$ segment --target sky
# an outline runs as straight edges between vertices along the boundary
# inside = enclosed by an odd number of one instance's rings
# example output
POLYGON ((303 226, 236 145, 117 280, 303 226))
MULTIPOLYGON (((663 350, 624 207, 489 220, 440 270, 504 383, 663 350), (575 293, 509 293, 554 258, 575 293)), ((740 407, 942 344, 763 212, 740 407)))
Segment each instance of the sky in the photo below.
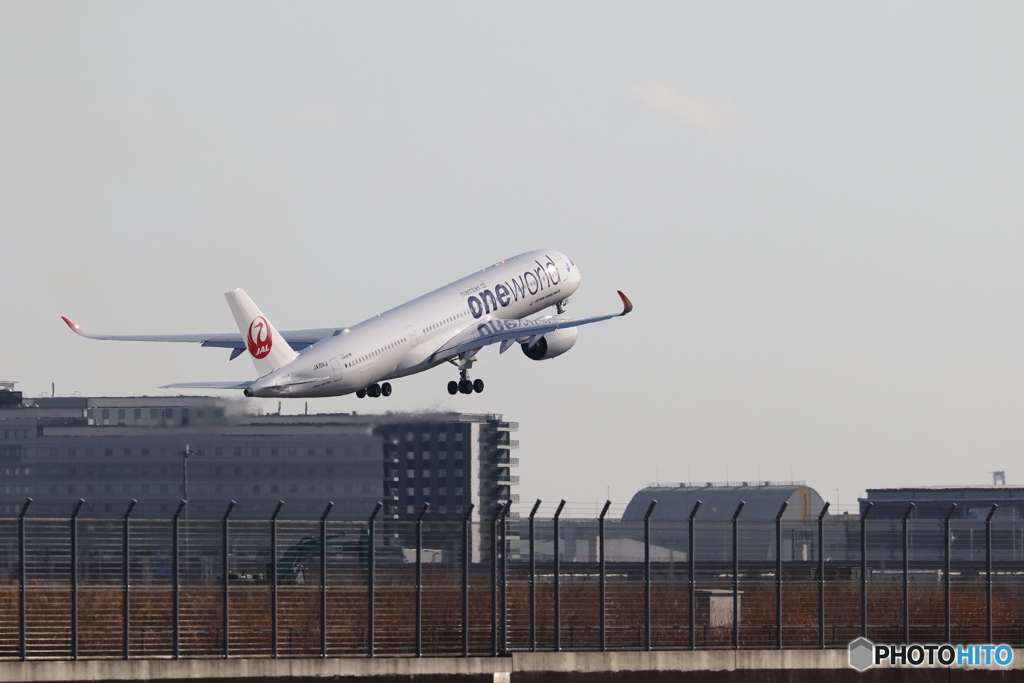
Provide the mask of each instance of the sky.
MULTIPOLYGON (((748 2, 282 3, 252 2, 0 3, 0 331, 0 375, 29 395, 156 396, 171 382, 254 379, 252 363, 193 345, 99 342, 75 337, 59 318, 65 314, 90 331, 127 334, 235 331, 222 292, 242 286, 278 329, 351 325, 502 259, 541 247, 566 252, 584 277, 566 312, 579 316, 615 312, 620 288, 636 305, 632 315, 582 329, 575 349, 548 362, 485 348, 472 372, 488 385, 484 394, 448 396, 449 367, 396 381, 390 399, 309 399, 309 412, 452 410, 500 414, 519 423, 521 506, 564 499, 583 507, 609 498, 620 506, 649 482, 802 480, 841 510, 875 487, 991 484, 993 470, 1005 470, 1007 485, 1024 483, 1024 2, 748 2)), ((306 400, 285 400, 282 412, 304 412, 306 400)), ((253 401, 273 413, 277 400, 253 401)))

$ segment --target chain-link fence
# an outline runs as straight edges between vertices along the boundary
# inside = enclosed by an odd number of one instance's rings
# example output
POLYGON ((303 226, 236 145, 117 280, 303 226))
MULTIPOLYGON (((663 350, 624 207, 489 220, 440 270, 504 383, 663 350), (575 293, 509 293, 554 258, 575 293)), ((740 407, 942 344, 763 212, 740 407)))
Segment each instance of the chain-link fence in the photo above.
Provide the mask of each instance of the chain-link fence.
POLYGON ((702 519, 696 507, 688 519, 621 519, 582 519, 532 513, 519 517, 503 508, 487 516, 437 520, 425 507, 416 520, 379 519, 377 511, 363 523, 330 521, 330 507, 309 521, 231 520, 232 503, 220 519, 188 519, 184 503, 170 519, 135 519, 129 505, 122 519, 86 519, 76 512, 69 519, 34 519, 28 503, 17 518, 0 518, 0 659, 492 655, 508 651, 839 647, 862 635, 879 642, 990 642, 1024 645, 1024 522, 1014 519, 883 519, 822 513, 816 520, 743 519, 742 507, 726 518, 702 519))

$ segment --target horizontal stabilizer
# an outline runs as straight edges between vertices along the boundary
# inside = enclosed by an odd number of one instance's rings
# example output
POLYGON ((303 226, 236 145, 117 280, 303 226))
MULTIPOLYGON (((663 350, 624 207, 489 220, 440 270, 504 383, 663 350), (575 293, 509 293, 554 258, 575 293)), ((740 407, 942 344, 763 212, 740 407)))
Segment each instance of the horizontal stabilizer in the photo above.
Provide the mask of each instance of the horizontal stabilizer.
POLYGON ((245 389, 252 385, 253 381, 234 382, 232 381, 224 381, 222 382, 195 382, 177 383, 165 385, 158 388, 165 389, 190 388, 213 389, 245 389))

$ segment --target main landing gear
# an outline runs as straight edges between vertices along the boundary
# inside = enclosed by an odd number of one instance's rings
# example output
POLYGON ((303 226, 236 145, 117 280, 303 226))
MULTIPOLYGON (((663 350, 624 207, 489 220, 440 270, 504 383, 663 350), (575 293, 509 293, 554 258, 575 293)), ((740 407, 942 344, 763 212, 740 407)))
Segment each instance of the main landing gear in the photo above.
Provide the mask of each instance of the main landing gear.
POLYGON ((469 380, 467 369, 462 369, 460 372, 460 378, 459 382, 453 381, 448 382, 448 393, 452 395, 459 393, 465 394, 480 393, 484 390, 484 382, 480 379, 473 381, 469 380))
POLYGON ((382 396, 387 397, 392 394, 392 388, 389 382, 385 382, 381 384, 373 384, 368 387, 356 391, 356 395, 359 399, 369 396, 374 398, 382 396))

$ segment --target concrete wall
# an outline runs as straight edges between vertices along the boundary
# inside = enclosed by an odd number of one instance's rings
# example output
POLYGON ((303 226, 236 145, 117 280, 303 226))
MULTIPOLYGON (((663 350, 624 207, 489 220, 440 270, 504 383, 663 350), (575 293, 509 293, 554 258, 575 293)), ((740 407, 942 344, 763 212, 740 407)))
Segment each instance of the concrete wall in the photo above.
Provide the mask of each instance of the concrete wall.
POLYGON ((820 680, 881 683, 901 681, 946 681, 953 683, 976 681, 1019 681, 1024 679, 1024 649, 1015 649, 1012 668, 874 668, 862 674, 848 667, 846 648, 833 650, 724 650, 591 653, 518 653, 504 657, 449 658, 445 657, 401 658, 174 660, 10 661, 0 662, 0 682, 45 681, 165 681, 208 680, 287 683, 294 681, 335 680, 345 683, 364 680, 379 683, 419 682, 490 683, 569 683, 582 682, 615 683, 640 680, 661 683, 735 683, 751 681, 755 683, 812 683, 820 680))

